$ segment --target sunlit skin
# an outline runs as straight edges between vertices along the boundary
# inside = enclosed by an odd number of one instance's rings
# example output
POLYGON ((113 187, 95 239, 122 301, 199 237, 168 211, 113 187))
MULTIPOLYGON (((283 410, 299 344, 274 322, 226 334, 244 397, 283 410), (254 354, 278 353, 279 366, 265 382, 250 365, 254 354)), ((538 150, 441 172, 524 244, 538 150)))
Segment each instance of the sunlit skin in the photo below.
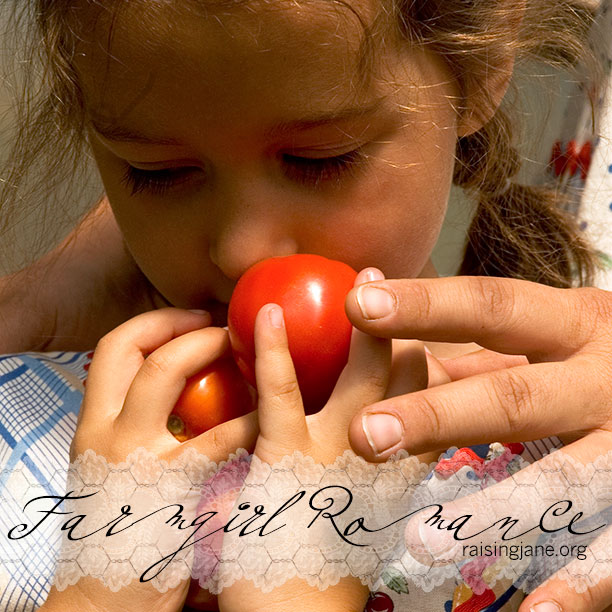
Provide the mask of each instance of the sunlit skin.
MULTIPOLYGON (((253 12, 239 7, 210 19, 170 15, 151 31, 140 23, 137 9, 117 21, 109 59, 103 50, 109 34, 103 20, 90 29, 93 39, 80 45, 79 66, 93 152, 110 202, 126 243, 139 266, 166 300, 174 306, 222 311, 215 323, 224 324, 223 311, 238 278, 250 266, 267 257, 309 252, 347 263, 356 270, 375 265, 391 278, 435 274, 430 259, 446 210, 458 130, 457 89, 445 64, 436 56, 409 49, 387 37, 386 47, 378 47, 373 71, 365 78, 359 63, 363 27, 346 11, 329 12, 316 5, 307 8, 253 12), (125 180, 132 167, 140 180, 125 180)), ((362 606, 368 591, 354 579, 347 579, 321 596, 362 606)), ((258 598, 248 584, 224 591, 224 604, 232 609, 232 596, 258 598)), ((292 598, 306 586, 293 580, 286 586, 292 598)), ((275 594, 283 600, 286 588, 275 594)))
MULTIPOLYGON (((514 50, 497 63, 485 64, 481 81, 461 100, 453 76, 439 57, 396 41, 387 23, 380 26, 385 39, 365 80, 359 68, 363 27, 341 2, 277 3, 272 0, 200 0, 70 3, 85 24, 77 28, 77 70, 84 99, 90 140, 114 213, 136 262, 170 305, 215 309, 227 302, 237 278, 253 263, 274 255, 309 252, 344 261, 357 270, 374 265, 393 278, 435 275, 430 258, 446 209, 457 137, 478 129, 502 99, 511 72, 514 50), (111 37, 103 11, 116 5, 122 7, 111 37), (462 116, 455 110, 470 105, 462 116)), ((393 292, 395 311, 378 321, 358 313, 357 288, 346 301, 351 319, 365 334, 356 334, 363 358, 341 390, 343 414, 351 417, 350 443, 365 458, 381 461, 400 448, 415 452, 492 440, 531 439, 566 432, 587 437, 566 448, 584 463, 610 450, 610 297, 594 290, 558 290, 516 280, 460 278, 429 282, 389 281, 383 286, 393 292), (515 362, 480 359, 444 364, 445 383, 414 393, 394 385, 393 372, 414 372, 397 367, 395 346, 387 400, 381 401, 382 344, 377 336, 473 340, 515 362), (391 446, 370 447, 363 426, 374 414, 397 417, 402 437, 391 446)), ((80 429, 81 441, 120 454, 153 431, 142 426, 153 415, 163 434, 170 387, 180 386, 190 365, 219 349, 224 332, 209 325, 208 315, 163 308, 137 317, 106 337, 94 356, 80 429), (150 381, 162 379, 161 363, 170 383, 161 397, 150 381), (91 392, 97 375, 99 392, 91 392)), ((303 426, 299 392, 290 400, 277 379, 293 371, 282 327, 273 327, 270 307, 260 312, 261 372, 269 401, 260 401, 257 419, 263 451, 286 452, 288 431, 310 451, 313 438, 329 444, 331 428, 315 415, 301 429, 279 428, 272 400, 283 397, 303 426)), ((361 610, 367 594, 349 577, 323 593, 291 581, 260 605, 255 586, 223 590, 223 610, 266 609, 361 610)), ((522 602, 523 611, 548 600, 563 601, 566 609, 600 610, 609 604, 610 581, 599 583, 583 594, 554 576, 522 602)), ((107 606, 98 581, 85 580, 55 597, 48 612, 107 606)), ((122 609, 175 609, 185 595, 186 584, 160 597, 134 583, 134 589, 120 593, 122 609)), ((348 0, 367 26, 374 24, 373 0, 348 0)), ((230 452, 226 435, 208 438, 205 446, 223 458, 230 452)), ((523 3, 509 3, 508 30, 519 28, 523 3)), ((315 448, 325 457, 333 451, 324 444, 315 448)), ((221 425, 230 431, 235 420, 221 425)), ((329 420, 340 411, 327 410, 329 420)))
POLYGON ((429 259, 443 221, 452 176, 453 156, 458 130, 456 87, 444 63, 435 56, 388 41, 386 48, 377 47, 376 73, 360 82, 358 62, 362 27, 346 10, 328 14, 316 5, 309 8, 251 12, 237 8, 217 20, 169 15, 167 21, 180 23, 151 31, 138 27, 138 11, 117 21, 110 61, 96 41, 107 40, 107 27, 100 21, 90 43, 82 42, 79 66, 90 126, 90 140, 110 202, 131 253, 153 284, 172 305, 191 308, 214 307, 215 302, 227 303, 236 280, 250 266, 263 258, 300 252, 318 254, 346 262, 357 270, 376 265, 390 278, 433 274, 429 259), (136 194, 124 178, 130 166, 147 171, 172 170, 172 183, 158 185, 156 175, 147 174, 136 194), (358 148, 364 154, 346 168, 336 161, 323 166, 311 160, 350 154, 358 148), (108 64, 108 70, 89 70, 90 62, 108 64))

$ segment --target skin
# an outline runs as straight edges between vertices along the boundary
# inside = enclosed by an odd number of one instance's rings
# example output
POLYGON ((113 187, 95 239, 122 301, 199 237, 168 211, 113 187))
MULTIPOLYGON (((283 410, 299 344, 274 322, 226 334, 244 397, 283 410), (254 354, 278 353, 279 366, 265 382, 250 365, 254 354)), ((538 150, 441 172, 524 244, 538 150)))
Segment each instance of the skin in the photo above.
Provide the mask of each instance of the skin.
MULTIPOLYGON (((342 41, 358 39, 360 28, 343 17, 331 20, 318 12, 241 14, 240 27, 193 19, 180 23, 181 44, 177 46, 173 30, 159 32, 144 54, 132 22, 118 22, 107 72, 90 69, 103 61, 97 44, 84 43, 79 68, 88 116, 90 143, 115 217, 131 255, 159 293, 174 307, 211 309, 220 323, 235 282, 248 267, 266 257, 307 252, 345 261, 358 270, 371 262, 390 275, 412 276, 433 272, 429 259, 443 220, 452 176, 452 162, 459 121, 453 105, 458 91, 443 61, 430 54, 384 49, 378 72, 356 93, 346 75, 356 74, 356 49, 342 41), (135 194, 124 179, 128 165, 153 172, 173 168, 178 181, 160 192, 145 190, 135 194), (317 172, 316 160, 344 154, 360 147, 369 158, 349 173, 317 172), (152 142, 127 140, 124 132, 138 132, 152 142), (326 121, 294 126, 299 119, 323 116, 326 121), (299 162, 287 162, 287 155, 298 157, 299 162)), ((245 597, 253 607, 281 608, 297 593, 322 609, 362 609, 368 591, 350 577, 321 595, 295 580, 266 597, 247 583, 224 591, 220 599, 223 610, 243 609, 245 597)), ((342 432, 337 444, 320 455, 330 461, 348 447, 347 430, 357 404, 352 401, 350 415, 341 426, 324 422, 322 439, 328 440, 330 431, 342 432)), ((397 391, 411 390, 405 384, 394 383, 397 391)))
MULTIPOLYGON (((176 144, 144 144, 103 136, 92 124, 88 135, 114 214, 133 259, 168 304, 184 308, 210 308, 220 322, 235 281, 248 266, 267 257, 307 251, 345 261, 357 269, 375 265, 390 279, 435 275, 428 260, 445 213, 457 137, 474 130, 473 112, 461 117, 455 110, 459 90, 442 60, 432 54, 400 47, 391 39, 381 51, 374 76, 356 89, 359 28, 346 14, 330 16, 304 6, 300 11, 230 11, 222 21, 186 19, 176 14, 144 32, 128 12, 117 24, 110 60, 99 40, 107 40, 104 19, 90 22, 92 37, 81 42, 78 67, 88 115, 96 124, 138 131, 152 139, 175 139, 176 144), (351 151, 362 146, 370 161, 351 173, 305 183, 298 164, 281 163, 283 154, 303 158, 330 157, 351 151), (151 171, 173 168, 195 168, 178 174, 180 184, 157 194, 144 191, 134 195, 122 180, 129 165, 151 171), (385 100, 376 112, 270 135, 280 125, 306 116, 334 113, 349 103, 362 109, 381 97, 385 100)), ((392 315, 375 320, 363 314, 357 289, 347 300, 347 312, 356 326, 374 336, 415 338, 433 342, 477 342, 490 350, 514 354, 518 361, 472 360, 445 365, 429 357, 430 366, 439 368, 441 382, 458 382, 365 407, 366 412, 394 413, 402 423, 402 439, 387 453, 374 455, 362 428, 364 411, 353 417, 349 433, 352 446, 366 458, 379 461, 401 447, 414 452, 493 439, 517 439, 566 432, 597 432, 587 445, 569 447, 586 461, 611 447, 609 416, 602 388, 609 388, 610 298, 598 292, 543 290, 528 283, 443 279, 386 283, 395 298, 392 315), (521 357, 548 364, 546 371, 536 370, 521 357), (483 419, 473 417, 474 406, 483 406, 483 419), (569 390, 564 399, 553 393, 555 387, 569 390), (507 369, 508 364, 531 369, 507 369)), ((572 609, 602 609, 610 600, 608 584, 592 592, 592 599, 574 594, 572 609)), ((531 595, 520 610, 546 598, 569 602, 568 587, 554 583, 531 595)), ((492 85, 503 96, 506 79, 492 85)))
MULTIPOLYGON (((282 310, 272 303, 261 309, 255 324, 256 372, 259 395, 258 412, 225 423, 181 445, 167 430, 166 420, 183 388, 186 378, 228 352, 229 345, 227 331, 209 326, 211 316, 173 308, 161 309, 142 314, 119 326, 100 341, 91 364, 79 425, 71 447, 71 460, 90 449, 116 463, 141 446, 154 451, 161 460, 170 461, 191 447, 218 463, 237 448, 254 448, 254 454, 271 465, 297 450, 321 463, 332 463, 348 446, 348 425, 356 410, 383 397, 389 381, 391 361, 391 343, 354 330, 348 363, 327 405, 319 413, 305 417, 293 364, 288 350, 282 310)), ((322 592, 302 581, 296 578, 266 594, 247 581, 240 581, 222 591, 218 598, 222 612, 238 612, 266 610, 281 611, 295 605, 300 608, 330 612, 363 609, 369 591, 357 579, 349 577, 322 592)), ((162 594, 149 584, 135 581, 113 594, 96 579, 88 577, 61 591, 53 588, 41 610, 47 612, 117 610, 132 612, 154 609, 164 612, 180 610, 187 592, 187 580, 162 594)), ((184 539, 184 534, 175 532, 177 549, 184 539)), ((356 282, 366 281, 368 271, 363 271, 356 282)))
MULTIPOLYGON (((229 20, 229 32, 214 20, 189 20, 176 26, 182 34, 178 46, 172 30, 155 33, 152 54, 134 34, 130 23, 118 26, 107 73, 90 69, 102 61, 94 45, 85 45, 80 70, 89 117, 158 139, 176 139, 173 145, 135 143, 103 137, 92 124, 89 138, 113 212, 133 257, 155 287, 174 306, 190 308, 213 308, 220 303, 227 303, 236 280, 249 266, 267 257, 307 251, 343 261, 357 269, 375 266, 391 277, 414 277, 424 272, 443 220, 450 186, 458 120, 453 104, 458 92, 443 62, 432 54, 386 50, 378 75, 357 94, 353 91, 356 51, 336 37, 337 28, 349 39, 359 36, 359 27, 344 16, 332 19, 310 10, 305 17, 291 11, 240 14, 240 29, 229 20), (344 154, 361 146, 370 159, 352 172, 308 182, 303 167, 311 159, 344 154), (147 171, 192 167, 161 195, 143 190, 134 196, 123 180, 128 164, 147 171), (270 136, 282 125, 305 117, 334 114, 347 105, 361 110, 382 99, 381 106, 376 112, 270 136), (304 160, 293 164, 282 162, 282 155, 294 155, 304 160), (420 104, 419 112, 402 110, 420 104)), ((311 161, 310 174, 318 175, 311 161)))
MULTIPOLYGON (((452 278, 448 279, 389 281, 371 284, 392 293, 393 308, 387 316, 374 319, 365 316, 360 304, 361 288, 352 290, 347 299, 348 316, 362 330, 380 337, 417 337, 427 341, 452 340, 462 343, 468 338, 493 351, 525 355, 528 360, 510 367, 493 368, 485 374, 478 354, 452 360, 447 371, 451 383, 400 397, 387 399, 362 410, 353 418, 349 434, 353 448, 368 460, 382 461, 401 447, 416 452, 439 444, 463 446, 493 439, 515 441, 558 435, 568 444, 562 451, 583 464, 594 462, 609 454, 612 444, 612 421, 608 401, 612 367, 611 358, 612 301, 609 292, 592 289, 562 290, 510 279, 452 278), (364 430, 364 418, 376 414, 392 415, 400 420, 400 439, 379 454, 371 448, 364 430)), ((564 579, 555 575, 527 597, 519 608, 519 612, 588 611, 608 611, 612 602, 612 581, 609 576, 595 582, 584 592, 578 592, 564 579), (537 608, 538 604, 549 603, 557 607, 537 608)), ((609 528, 592 544, 595 549, 606 551, 610 548, 609 528)), ((529 475, 526 470, 513 475, 514 483, 529 485, 529 475)), ((471 509, 487 503, 484 493, 472 500, 471 509)), ((570 576, 583 573, 585 567, 575 564, 570 576)), ((413 540, 409 547, 419 549, 423 545, 413 540)), ((526 492, 520 503, 530 507, 526 492)), ((588 515, 595 509, 581 507, 588 515)), ((542 501, 535 491, 535 502, 542 501)))

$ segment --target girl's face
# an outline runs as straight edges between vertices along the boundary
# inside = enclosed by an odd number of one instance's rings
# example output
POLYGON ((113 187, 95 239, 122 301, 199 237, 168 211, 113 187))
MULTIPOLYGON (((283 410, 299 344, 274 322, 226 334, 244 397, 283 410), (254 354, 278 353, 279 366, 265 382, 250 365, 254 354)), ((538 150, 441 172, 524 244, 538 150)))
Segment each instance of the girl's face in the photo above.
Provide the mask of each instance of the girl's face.
MULTIPOLYGON (((367 68, 362 65, 364 28, 347 9, 318 1, 312 5, 254 8, 250 5, 189 16, 165 7, 155 19, 129 7, 116 21, 109 53, 109 29, 100 21, 88 28, 94 35, 78 49, 78 69, 88 118, 90 142, 110 201, 130 251, 148 278, 169 302, 179 307, 204 308, 227 302, 237 279, 249 266, 264 258, 295 253, 314 253, 343 261, 358 269, 375 265, 389 277, 415 277, 426 269, 444 217, 451 180, 457 131, 457 88, 445 64, 437 57, 387 38, 384 47, 377 43, 373 64, 367 68)), ((355 6, 367 20, 368 6, 355 6)))

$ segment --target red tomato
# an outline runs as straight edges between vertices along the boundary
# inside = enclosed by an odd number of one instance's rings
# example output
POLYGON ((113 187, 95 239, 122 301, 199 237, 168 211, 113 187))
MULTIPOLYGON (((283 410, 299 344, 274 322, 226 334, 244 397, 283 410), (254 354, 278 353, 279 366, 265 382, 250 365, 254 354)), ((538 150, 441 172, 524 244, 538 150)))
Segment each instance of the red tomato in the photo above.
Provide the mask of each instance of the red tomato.
POLYGON ((192 438, 224 422, 243 415, 255 409, 254 400, 245 381, 235 363, 229 356, 216 361, 189 379, 168 420, 168 429, 181 441, 192 438))
POLYGON ((259 308, 268 303, 276 303, 283 308, 290 350, 307 414, 315 412, 325 405, 348 358, 351 332, 352 327, 345 313, 344 305, 346 296, 353 286, 357 273, 346 264, 315 255, 299 254, 260 261, 245 272, 236 285, 229 304, 228 323, 231 344, 236 361, 246 379, 255 386, 254 322, 259 308))

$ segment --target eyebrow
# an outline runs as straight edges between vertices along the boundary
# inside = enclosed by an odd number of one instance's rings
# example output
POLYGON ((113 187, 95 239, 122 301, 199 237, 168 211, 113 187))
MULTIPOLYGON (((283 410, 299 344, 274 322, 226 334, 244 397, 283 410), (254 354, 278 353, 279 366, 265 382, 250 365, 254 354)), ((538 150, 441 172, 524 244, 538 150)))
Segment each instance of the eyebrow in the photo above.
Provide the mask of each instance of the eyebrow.
POLYGON ((179 140, 147 134, 136 129, 121 125, 114 121, 100 117, 90 119, 90 124, 96 132, 98 134, 108 140, 119 142, 127 142, 141 144, 175 146, 180 144, 179 140))
MULTIPOLYGON (((277 138, 286 134, 310 129, 352 119, 370 116, 379 110, 386 98, 382 97, 365 106, 353 106, 340 109, 334 111, 315 114, 294 120, 281 122, 266 131, 265 136, 269 139, 277 138)), ((181 144, 179 140, 152 134, 147 134, 137 129, 121 125, 117 121, 100 116, 90 118, 90 124, 97 133, 106 139, 111 141, 150 145, 177 146, 181 144)))
POLYGON ((382 97, 377 99, 365 106, 351 106, 343 108, 330 112, 319 113, 295 120, 279 123, 266 131, 266 136, 271 139, 287 134, 310 129, 352 119, 366 118, 380 110, 387 97, 382 97))

